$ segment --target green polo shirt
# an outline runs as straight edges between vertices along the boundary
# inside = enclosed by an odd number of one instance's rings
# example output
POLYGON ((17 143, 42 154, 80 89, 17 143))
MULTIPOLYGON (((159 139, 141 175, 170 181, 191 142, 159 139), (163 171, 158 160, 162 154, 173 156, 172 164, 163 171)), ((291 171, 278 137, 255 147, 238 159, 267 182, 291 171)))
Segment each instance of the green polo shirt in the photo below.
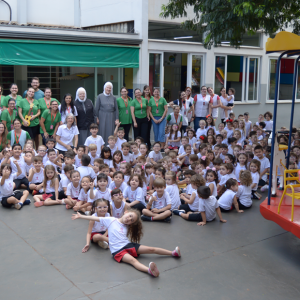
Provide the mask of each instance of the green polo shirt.
POLYGON ((164 106, 167 105, 167 100, 166 102, 165 98, 161 97, 158 101, 158 107, 156 105, 154 98, 150 98, 149 103, 149 105, 151 108, 152 115, 155 116, 161 117, 164 113, 164 106), (158 113, 156 112, 157 110, 158 109, 158 113))
MULTIPOLYGON (((41 113, 40 118, 43 115, 44 111, 48 109, 48 108, 44 99, 45 98, 41 98, 39 99, 38 99, 40 106, 41 113)), ((57 102, 59 106, 60 104, 60 103, 57 99, 53 98, 51 98, 50 102, 50 104, 52 100, 58 101, 57 102)), ((50 106, 49 107, 50 109, 50 106)))
POLYGON ((121 127, 123 123, 125 125, 127 124, 131 124, 132 122, 132 118, 130 108, 132 100, 129 96, 127 108, 124 101, 121 97, 116 99, 118 107, 119 113, 119 120, 121 123, 121 127))
MULTIPOLYGON (((8 107, 8 102, 11 97, 10 95, 4 97, 3 95, 1 98, 1 107, 6 106, 4 107, 8 107)), ((23 98, 19 95, 17 95, 16 102, 16 107, 18 107, 20 102, 23 98)))
MULTIPOLYGON (((46 132, 50 135, 53 135, 54 133, 55 128, 56 124, 60 122, 61 120, 61 115, 59 111, 57 111, 57 113, 54 119, 53 118, 55 116, 52 116, 52 120, 51 119, 51 115, 50 110, 45 110, 42 115, 41 117, 45 119, 44 125, 45 125, 46 132), (53 128, 51 130, 50 128, 52 124, 53 128)), ((41 134, 44 133, 44 132, 41 125, 40 128, 40 132, 41 134)))
MULTIPOLYGON (((20 101, 19 106, 22 110, 22 114, 24 118, 28 113, 30 109, 30 105, 26 98, 25 98, 20 101)), ((40 109, 39 102, 39 101, 34 99, 33 104, 34 104, 32 109, 31 111, 31 115, 36 115, 39 109, 40 109)), ((33 127, 39 125, 39 119, 38 117, 31 121, 30 122, 30 126, 28 127, 33 127)))
POLYGON ((142 100, 142 106, 141 108, 141 104, 135 99, 131 101, 131 107, 134 107, 134 114, 136 118, 143 118, 147 117, 147 110, 148 104, 146 99, 145 98, 141 98, 142 100))
POLYGON ((1 119, 2 121, 6 121, 6 126, 8 131, 12 130, 13 128, 11 126, 14 120, 16 119, 17 115, 17 109, 14 109, 12 114, 11 116, 9 112, 7 109, 3 111, 1 115, 1 119))

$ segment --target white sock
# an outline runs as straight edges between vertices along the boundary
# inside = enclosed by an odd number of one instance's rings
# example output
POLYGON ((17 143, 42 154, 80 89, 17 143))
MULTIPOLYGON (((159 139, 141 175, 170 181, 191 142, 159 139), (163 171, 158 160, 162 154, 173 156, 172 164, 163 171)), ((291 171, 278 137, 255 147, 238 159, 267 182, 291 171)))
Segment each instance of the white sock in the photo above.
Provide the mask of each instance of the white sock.
POLYGON ((182 216, 180 215, 184 213, 183 212, 179 212, 179 216, 182 216))

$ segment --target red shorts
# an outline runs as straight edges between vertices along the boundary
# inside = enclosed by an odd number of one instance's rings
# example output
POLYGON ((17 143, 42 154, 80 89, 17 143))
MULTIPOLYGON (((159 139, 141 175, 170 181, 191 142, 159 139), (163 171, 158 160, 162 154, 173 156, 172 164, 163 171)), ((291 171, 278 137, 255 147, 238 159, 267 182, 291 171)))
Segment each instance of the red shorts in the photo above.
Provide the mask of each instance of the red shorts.
POLYGON ((114 253, 112 253, 113 257, 117 262, 121 262, 122 259, 125 254, 129 254, 134 257, 138 257, 138 256, 137 252, 140 246, 140 244, 134 243, 129 243, 118 251, 114 253))
POLYGON ((50 198, 53 200, 55 200, 51 198, 53 197, 53 194, 44 194, 42 195, 43 199, 44 200, 45 200, 49 198, 50 198))
POLYGON ((91 235, 91 241, 93 241, 93 236, 97 234, 103 235, 105 232, 92 232, 91 235))
POLYGON ((179 148, 177 147, 176 147, 168 146, 169 151, 170 150, 174 150, 179 148))

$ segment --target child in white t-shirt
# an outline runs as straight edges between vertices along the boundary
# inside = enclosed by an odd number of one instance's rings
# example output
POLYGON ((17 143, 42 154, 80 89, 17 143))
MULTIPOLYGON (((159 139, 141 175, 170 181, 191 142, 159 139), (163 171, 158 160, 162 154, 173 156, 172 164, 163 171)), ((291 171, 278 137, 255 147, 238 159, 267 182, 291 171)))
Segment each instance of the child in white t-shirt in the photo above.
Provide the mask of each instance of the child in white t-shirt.
POLYGON ((116 139, 116 145, 119 151, 120 149, 121 151, 122 145, 122 144, 127 142, 126 138, 125 140, 124 138, 125 132, 123 127, 120 127, 121 123, 119 122, 116 126, 114 133, 114 135, 116 139))
POLYGON ((128 163, 132 164, 132 163, 134 159, 133 160, 133 156, 130 152, 129 154, 130 148, 130 144, 126 142, 127 143, 122 143, 121 149, 123 157, 123 160, 127 162, 128 163))
POLYGON ((172 171, 168 171, 165 176, 166 184, 166 189, 165 191, 170 194, 169 195, 171 200, 171 211, 178 208, 181 204, 179 190, 178 186, 176 182, 176 173, 172 171))
POLYGON ((198 141, 201 135, 206 136, 207 134, 206 124, 205 120, 200 120, 199 125, 199 127, 196 132, 196 138, 198 141))
POLYGON ((96 153, 99 158, 103 147, 105 144, 103 138, 99 135, 97 135, 98 131, 98 125, 94 123, 93 122, 90 126, 90 128, 91 136, 87 137, 87 138, 84 145, 86 146, 85 153, 86 154, 88 154, 88 150, 89 145, 94 144, 96 145, 96 149, 97 151, 96 153))
POLYGON ((251 160, 249 167, 251 173, 252 181, 251 187, 252 191, 252 195, 253 199, 261 199, 261 195, 257 192, 259 181, 260 173, 259 175, 260 169, 260 161, 255 159, 251 160))
POLYGON ((240 184, 237 191, 236 195, 239 206, 239 208, 244 210, 247 209, 251 208, 252 204, 251 193, 251 189, 252 181, 251 172, 247 170, 241 170, 239 176, 240 180, 240 184))
POLYGON ((213 221, 216 217, 216 215, 218 215, 220 222, 225 223, 227 222, 222 217, 221 211, 217 200, 215 196, 211 195, 211 192, 209 187, 205 186, 200 186, 197 190, 198 195, 199 199, 199 213, 197 214, 192 214, 191 217, 194 217, 194 221, 201 221, 196 225, 200 226, 204 226, 208 222, 209 222, 213 221))
POLYGON ((83 154, 81 160, 82 164, 83 165, 76 169, 79 171, 81 179, 86 176, 90 176, 93 179, 95 179, 96 175, 93 169, 94 168, 89 167, 90 162, 91 158, 87 154, 83 154))
POLYGON ((163 157, 160 151, 161 150, 161 146, 159 142, 155 142, 157 143, 154 143, 153 147, 153 151, 150 152, 148 157, 148 161, 152 163, 152 164, 156 164, 157 162, 158 161, 163 158, 163 157))
POLYGON ((85 154, 86 148, 85 146, 78 146, 77 149, 77 155, 75 157, 75 165, 77 169, 79 167, 82 166, 81 159, 82 159, 82 155, 85 154))
POLYGON ((124 201, 123 200, 123 194, 121 190, 117 188, 116 188, 111 191, 111 197, 112 201, 110 202, 111 208, 111 215, 116 218, 118 218, 122 217, 126 210, 130 209, 129 208, 128 204, 124 201))
MULTIPOLYGON (((79 210, 79 206, 77 204, 78 199, 81 187, 80 180, 81 182, 80 174, 79 172, 74 170, 75 171, 72 171, 70 176, 71 180, 72 181, 68 184, 66 194, 67 198, 65 200, 67 210, 68 209, 73 208, 74 211, 78 211, 79 210)), ((83 179, 85 176, 82 178, 83 179)))
POLYGON ((44 179, 44 169, 41 167, 43 166, 42 159, 43 161, 42 157, 38 156, 35 156, 33 160, 33 169, 32 167, 29 171, 28 182, 29 180, 29 188, 33 196, 40 192, 38 186, 43 183, 44 179))
POLYGON ((88 147, 88 151, 89 151, 88 155, 90 156, 91 160, 90 164, 93 166, 94 164, 95 159, 100 158, 100 155, 98 155, 98 152, 96 144, 90 144, 88 147))
MULTIPOLYGON (((235 95, 234 97, 235 91, 235 89, 233 88, 229 88, 228 91, 228 95, 226 101, 227 99, 227 106, 231 106, 230 107, 234 106, 234 101, 235 95)), ((230 110, 225 109, 227 110, 223 110, 225 111, 225 116, 227 120, 228 117, 228 111, 230 110)))
POLYGON ((232 210, 234 205, 237 211, 237 212, 241 213, 244 211, 239 209, 239 205, 237 201, 236 194, 238 190, 239 186, 237 180, 232 178, 231 178, 227 180, 225 184, 221 189, 218 194, 219 198, 218 203, 222 212, 228 212, 232 210))
POLYGON ((119 150, 116 144, 116 138, 113 136, 109 136, 108 139, 108 147, 111 151, 111 155, 113 155, 116 150, 119 150))

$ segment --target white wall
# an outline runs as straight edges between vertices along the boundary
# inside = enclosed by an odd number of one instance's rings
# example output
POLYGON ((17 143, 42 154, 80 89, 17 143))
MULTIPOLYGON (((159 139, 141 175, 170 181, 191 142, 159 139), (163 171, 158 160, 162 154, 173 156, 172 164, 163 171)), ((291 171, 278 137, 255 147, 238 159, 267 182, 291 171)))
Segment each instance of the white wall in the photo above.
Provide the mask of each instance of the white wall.
MULTIPOLYGON (((0 20, 3 21, 9 21, 10 17, 9 7, 4 2, 0 1, 0 20)), ((17 21, 17 1, 19 0, 6 0, 7 4, 8 2, 12 9, 12 21, 17 21)))
POLYGON ((150 20, 163 21, 182 22, 186 20, 190 19, 194 17, 193 7, 191 6, 190 5, 187 9, 187 13, 188 17, 178 18, 174 19, 168 18, 166 19, 159 16, 162 10, 161 8, 164 3, 164 5, 168 4, 169 0, 148 0, 148 19, 150 20))

